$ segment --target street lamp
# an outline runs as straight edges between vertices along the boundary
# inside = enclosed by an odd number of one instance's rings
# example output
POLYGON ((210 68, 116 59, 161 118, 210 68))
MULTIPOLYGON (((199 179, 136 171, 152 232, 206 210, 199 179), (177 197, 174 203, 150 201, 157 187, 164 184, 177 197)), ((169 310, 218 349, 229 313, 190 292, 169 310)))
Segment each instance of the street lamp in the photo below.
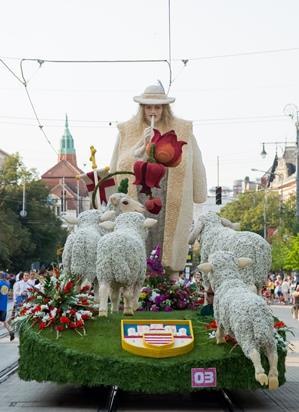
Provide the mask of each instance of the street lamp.
MULTIPOLYGON (((267 195, 268 191, 267 190, 267 186, 264 186, 264 195, 263 214, 263 235, 264 239, 267 239, 267 222, 266 218, 267 202, 267 195)), ((261 170, 260 169, 252 168, 251 171, 264 173, 265 174, 278 176, 280 179, 283 178, 283 175, 274 172, 261 170)), ((280 223, 281 225, 281 221, 282 201, 282 190, 281 188, 280 203, 280 223)))
POLYGON ((283 110, 286 115, 292 118, 292 120, 295 120, 296 134, 296 233, 298 233, 299 229, 299 169, 299 136, 299 112, 298 107, 294 104, 287 104, 284 108, 283 110))

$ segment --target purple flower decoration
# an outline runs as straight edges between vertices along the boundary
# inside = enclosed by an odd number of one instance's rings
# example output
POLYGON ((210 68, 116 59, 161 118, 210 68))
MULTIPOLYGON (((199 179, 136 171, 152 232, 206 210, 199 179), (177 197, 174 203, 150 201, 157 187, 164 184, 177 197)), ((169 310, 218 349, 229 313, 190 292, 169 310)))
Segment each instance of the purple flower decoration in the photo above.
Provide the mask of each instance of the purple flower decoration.
POLYGON ((157 245, 156 247, 151 253, 148 259, 147 260, 147 266, 149 271, 157 276, 161 275, 164 273, 164 269, 162 264, 161 261, 161 250, 160 245, 157 245))

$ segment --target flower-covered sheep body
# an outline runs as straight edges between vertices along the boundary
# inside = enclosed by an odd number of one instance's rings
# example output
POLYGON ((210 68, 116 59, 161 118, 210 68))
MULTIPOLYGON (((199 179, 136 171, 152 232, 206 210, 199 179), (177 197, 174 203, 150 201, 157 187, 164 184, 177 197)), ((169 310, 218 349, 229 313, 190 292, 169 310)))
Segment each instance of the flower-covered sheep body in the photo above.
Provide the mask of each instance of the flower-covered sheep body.
POLYGON ((255 371, 255 379, 262 385, 269 385, 269 389, 276 389, 278 386, 278 378, 277 363, 278 359, 276 343, 273 332, 274 328, 274 322, 273 315, 270 308, 262 297, 259 296, 249 289, 242 279, 240 272, 242 267, 248 266, 252 263, 251 259, 241 257, 237 259, 232 253, 220 251, 210 255, 207 263, 200 264, 198 268, 203 272, 208 273, 208 277, 214 291, 214 314, 217 325, 216 337, 217 343, 221 343, 225 342, 224 336, 227 334, 235 338, 240 346, 246 357, 252 361, 255 371), (265 353, 269 362, 269 372, 267 377, 261 363, 261 350, 265 353))
MULTIPOLYGON (((266 282, 271 266, 272 257, 271 256, 271 248, 268 242, 259 235, 255 233, 247 231, 238 231, 234 230, 234 224, 228 220, 220 217, 214 212, 209 212, 200 216, 195 224, 189 239, 189 243, 194 243, 195 239, 199 239, 200 247, 201 263, 207 262, 210 254, 219 251, 230 251, 237 257, 241 257, 245 256, 251 258, 253 262, 251 266, 241 269, 240 273, 242 280, 254 290, 260 291, 266 282)), ((204 276, 205 287, 208 288, 207 276, 204 276)))
POLYGON ((122 213, 116 218, 115 222, 105 222, 99 225, 108 229, 114 227, 114 231, 104 236, 98 241, 97 250, 97 262, 96 269, 99 286, 99 299, 100 303, 99 312, 99 316, 107 316, 108 312, 108 297, 109 291, 111 298, 113 311, 118 311, 119 303, 120 288, 123 288, 124 304, 124 314, 131 315, 136 308, 140 291, 144 283, 147 265, 146 258, 145 241, 148 233, 148 229, 158 222, 154 219, 146 218, 141 214, 136 212, 122 213))
POLYGON ((106 229, 100 227, 99 223, 108 219, 112 219, 121 213, 136 211, 141 212, 145 210, 142 204, 136 201, 123 193, 115 193, 109 197, 107 207, 100 210, 96 209, 87 210, 79 214, 78 218, 74 218, 63 216, 63 219, 70 223, 77 225, 77 230, 70 233, 66 241, 62 257, 63 268, 66 274, 73 274, 84 277, 92 284, 96 278, 96 253, 97 243, 100 237, 107 233, 106 229))
POLYGON ((68 274, 72 274, 84 277, 91 283, 94 281, 95 277, 96 251, 96 247, 98 240, 108 231, 98 225, 100 222, 106 219, 110 219, 114 216, 114 212, 103 212, 96 209, 92 209, 83 212, 78 216, 77 223, 77 230, 69 235, 66 241, 62 257, 62 261, 65 273, 68 274))

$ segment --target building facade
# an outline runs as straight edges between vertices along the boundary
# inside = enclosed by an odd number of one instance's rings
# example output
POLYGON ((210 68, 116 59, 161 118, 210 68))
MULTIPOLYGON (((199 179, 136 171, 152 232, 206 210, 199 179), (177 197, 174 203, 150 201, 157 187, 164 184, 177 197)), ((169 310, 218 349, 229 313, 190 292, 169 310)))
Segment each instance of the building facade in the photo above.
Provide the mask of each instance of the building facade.
POLYGON ((57 163, 40 177, 47 185, 50 189, 50 194, 48 200, 49 203, 57 215, 60 215, 63 211, 75 216, 83 211, 90 208, 90 203, 88 194, 85 183, 79 176, 84 173, 77 165, 76 153, 74 144, 74 140, 69 129, 68 117, 66 115, 64 135, 61 137, 57 163))

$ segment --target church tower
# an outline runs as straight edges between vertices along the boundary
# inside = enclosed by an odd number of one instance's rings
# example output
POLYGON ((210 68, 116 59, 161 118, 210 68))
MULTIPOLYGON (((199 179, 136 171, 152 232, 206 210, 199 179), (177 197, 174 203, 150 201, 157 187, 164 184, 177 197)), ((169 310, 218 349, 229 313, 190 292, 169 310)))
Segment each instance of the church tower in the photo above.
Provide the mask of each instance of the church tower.
POLYGON ((65 126, 65 128, 63 136, 61 137, 60 144, 60 148, 58 156, 58 161, 63 160, 65 160, 72 164, 73 166, 77 167, 76 154, 76 153, 74 145, 74 141, 69 129, 68 121, 68 117, 66 113, 65 126))

